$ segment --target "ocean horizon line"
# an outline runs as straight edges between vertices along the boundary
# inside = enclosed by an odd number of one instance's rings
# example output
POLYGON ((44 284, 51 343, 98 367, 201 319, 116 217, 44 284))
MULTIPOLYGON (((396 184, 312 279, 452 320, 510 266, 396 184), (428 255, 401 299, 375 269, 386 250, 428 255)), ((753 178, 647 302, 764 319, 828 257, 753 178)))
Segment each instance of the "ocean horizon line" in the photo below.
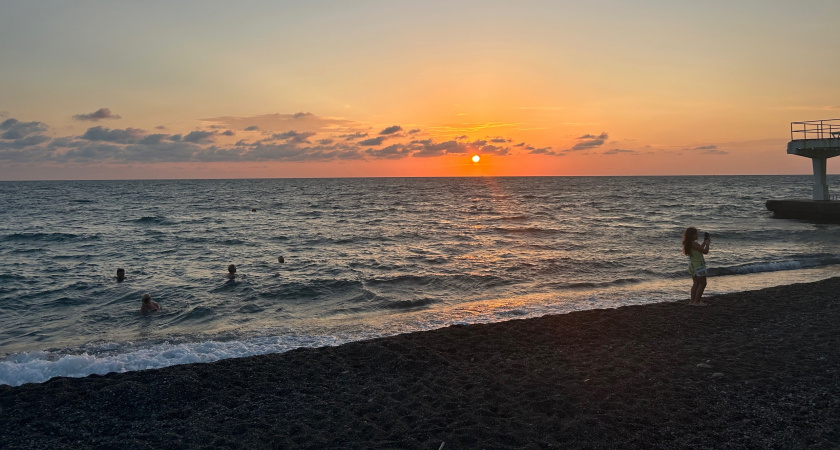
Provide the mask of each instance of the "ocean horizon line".
MULTIPOLYGON (((635 175, 504 175, 428 176, 341 176, 319 177, 266 177, 212 178, 91 178, 63 179, 59 178, 49 179, 0 180, 0 183, 33 182, 63 182, 86 181, 203 181, 262 180, 317 180, 322 179, 326 180, 341 179, 489 179, 540 178, 654 178, 705 178, 712 177, 723 178, 746 177, 777 177, 782 176, 813 177, 813 174, 805 173, 795 174, 675 174, 663 175, 659 174, 635 175)), ((828 173, 827 176, 840 176, 840 173, 828 173)))

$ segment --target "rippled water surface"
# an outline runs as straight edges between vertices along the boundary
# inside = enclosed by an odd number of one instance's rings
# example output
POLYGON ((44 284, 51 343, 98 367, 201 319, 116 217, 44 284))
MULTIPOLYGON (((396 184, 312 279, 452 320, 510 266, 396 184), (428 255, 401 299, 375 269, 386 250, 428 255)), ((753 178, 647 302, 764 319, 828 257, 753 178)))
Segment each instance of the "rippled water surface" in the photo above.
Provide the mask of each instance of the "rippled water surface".
POLYGON ((840 260, 840 226, 772 219, 763 202, 771 198, 808 198, 812 178, 800 176, 738 177, 635 177, 323 179, 15 182, 0 183, 0 254, 4 262, 0 285, 0 383, 17 384, 56 376, 131 370, 336 343, 451 324, 496 321, 565 311, 687 298, 690 285, 680 245, 681 232, 690 224, 712 234, 710 294, 835 276, 840 260), (148 292, 164 310, 144 317, 138 313, 142 294, 148 292), (227 264, 237 264, 239 278, 229 282, 225 277, 227 264), (119 284, 112 279, 118 266, 126 269, 127 280, 119 284))

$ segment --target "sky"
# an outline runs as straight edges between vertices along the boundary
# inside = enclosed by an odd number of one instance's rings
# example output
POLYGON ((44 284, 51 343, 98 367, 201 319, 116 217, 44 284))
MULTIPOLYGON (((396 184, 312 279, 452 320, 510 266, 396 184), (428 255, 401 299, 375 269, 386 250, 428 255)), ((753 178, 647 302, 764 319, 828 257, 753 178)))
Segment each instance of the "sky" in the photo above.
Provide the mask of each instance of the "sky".
MULTIPOLYGON (((309 1, 0 0, 0 180, 425 176, 705 175, 709 174, 808 174, 813 166, 806 158, 785 154, 792 121, 840 118, 839 2, 835 0, 732 0, 445 1, 309 1)), ((829 173, 840 173, 840 159, 828 162, 829 173)))

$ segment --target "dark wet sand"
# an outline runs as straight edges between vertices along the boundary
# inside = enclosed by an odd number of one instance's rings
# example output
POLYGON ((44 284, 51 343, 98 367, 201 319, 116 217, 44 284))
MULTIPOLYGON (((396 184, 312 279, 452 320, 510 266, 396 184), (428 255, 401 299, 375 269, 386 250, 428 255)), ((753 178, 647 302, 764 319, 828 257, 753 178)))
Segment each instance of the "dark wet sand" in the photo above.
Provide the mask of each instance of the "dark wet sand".
POLYGON ((458 326, 328 348, 295 350, 287 353, 80 379, 60 378, 43 383, 0 388, 0 448, 180 448, 203 447, 274 448, 412 448, 437 449, 522 448, 839 448, 840 440, 840 277, 824 281, 707 298, 713 306, 698 309, 681 302, 588 311, 487 325, 458 326))

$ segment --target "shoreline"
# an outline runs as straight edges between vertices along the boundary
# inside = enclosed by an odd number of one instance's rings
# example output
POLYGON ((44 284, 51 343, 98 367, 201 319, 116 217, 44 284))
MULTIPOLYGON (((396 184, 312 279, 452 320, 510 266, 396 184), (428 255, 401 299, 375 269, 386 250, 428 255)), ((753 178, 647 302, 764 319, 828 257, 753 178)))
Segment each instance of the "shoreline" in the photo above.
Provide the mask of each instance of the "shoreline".
MULTIPOLYGON (((518 319, 525 319, 597 309, 611 309, 634 305, 642 305, 680 301, 673 298, 637 301, 653 293, 689 291, 690 280, 660 280, 631 285, 628 289, 598 295, 596 304, 588 291, 527 296, 524 310, 518 297, 504 301, 490 300, 469 303, 469 310, 483 309, 485 316, 477 315, 464 320, 447 320, 466 304, 456 304, 448 309, 411 311, 396 320, 389 316, 375 321, 356 318, 357 327, 365 329, 367 336, 356 336, 341 328, 344 319, 322 319, 320 326, 310 329, 298 328, 302 334, 254 335, 231 340, 209 336, 204 340, 187 340, 174 336, 159 336, 146 342, 126 338, 127 350, 121 347, 119 340, 107 340, 53 349, 26 349, 3 354, 0 358, 0 385, 19 386, 26 383, 41 383, 55 377, 81 378, 91 375, 104 375, 111 372, 124 373, 198 362, 207 363, 226 359, 285 352, 299 348, 317 348, 429 330, 456 325, 486 324, 518 319), (423 326, 426 323, 436 323, 434 327, 423 326), (636 292, 641 285, 643 294, 636 292), (613 306, 617 302, 624 302, 619 306, 613 306)), ((837 268, 819 267, 777 271, 715 276, 706 296, 729 294, 782 286, 788 284, 817 282, 832 277, 837 268)))
POLYGON ((81 446, 291 448, 437 448, 445 441, 445 448, 577 448, 838 447, 840 439, 840 334, 835 330, 840 318, 835 292, 840 292, 840 277, 820 281, 703 297, 713 305, 705 308, 688 307, 684 301, 591 310, 487 324, 463 325, 348 343, 335 347, 303 348, 281 353, 82 378, 55 378, 40 384, 0 387, 0 446, 15 448, 75 448, 81 446))

